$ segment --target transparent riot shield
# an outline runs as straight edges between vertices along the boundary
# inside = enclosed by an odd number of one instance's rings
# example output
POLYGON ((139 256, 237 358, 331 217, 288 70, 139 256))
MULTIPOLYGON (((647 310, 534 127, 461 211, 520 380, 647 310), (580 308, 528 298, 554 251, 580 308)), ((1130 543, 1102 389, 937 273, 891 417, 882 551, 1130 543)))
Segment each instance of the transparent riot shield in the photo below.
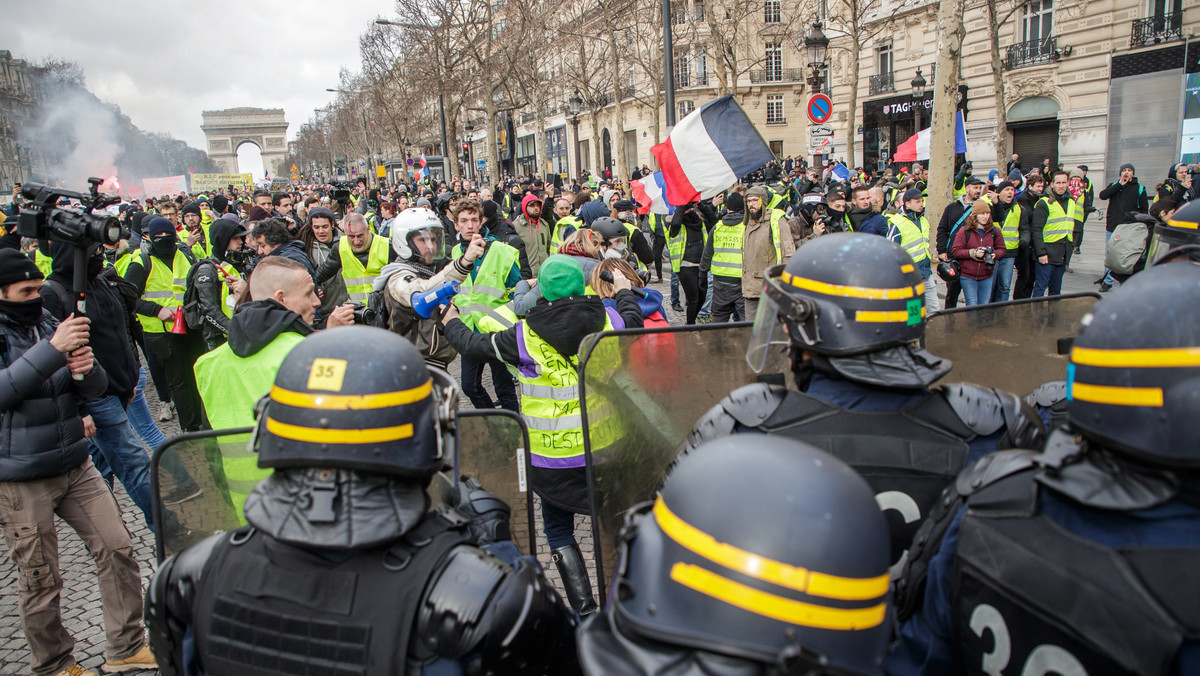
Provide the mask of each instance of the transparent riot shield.
POLYGON ((1069 352, 1083 320, 1100 296, 1095 293, 1084 293, 1022 300, 947 310, 930 316, 927 321, 925 343, 927 350, 934 355, 951 360, 954 366, 944 380, 948 382, 968 382, 1001 389, 1023 396, 1045 383, 1066 378, 1069 352))
POLYGON ((156 551, 158 562, 213 534, 239 527, 245 523, 241 507, 250 484, 271 471, 258 469, 254 461, 254 453, 247 451, 252 427, 184 434, 167 440, 152 455, 153 518, 155 523, 156 551), (164 504, 164 497, 168 498, 172 504, 164 504))
MULTIPOLYGON (((536 533, 534 527, 532 494, 528 489, 526 479, 529 467, 528 447, 528 432, 524 420, 516 413, 505 410, 486 411, 460 410, 455 413, 456 457, 458 474, 476 478, 485 489, 501 498, 512 509, 510 521, 513 541, 525 554, 536 555, 536 533)), ((448 481, 438 479, 430 486, 434 501, 440 501, 448 481)))
POLYGON ((733 389, 756 382, 785 384, 786 350, 782 346, 770 355, 762 375, 750 370, 745 357, 753 325, 749 322, 727 324, 627 330, 601 333, 586 339, 581 350, 581 390, 585 454, 587 461, 598 586, 603 598, 606 571, 612 572, 616 551, 615 546, 626 510, 654 496, 673 460, 696 421, 733 389))

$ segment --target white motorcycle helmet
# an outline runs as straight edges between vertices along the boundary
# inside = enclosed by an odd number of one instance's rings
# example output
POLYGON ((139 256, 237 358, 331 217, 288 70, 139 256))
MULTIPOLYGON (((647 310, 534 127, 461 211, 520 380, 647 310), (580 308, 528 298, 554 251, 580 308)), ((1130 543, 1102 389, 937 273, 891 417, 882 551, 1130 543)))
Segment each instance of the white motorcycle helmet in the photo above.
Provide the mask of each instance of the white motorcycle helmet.
POLYGON ((445 258, 445 246, 446 234, 442 221, 433 210, 426 207, 409 207, 396 216, 391 225, 391 245, 399 258, 406 261, 420 261, 428 263, 445 258))

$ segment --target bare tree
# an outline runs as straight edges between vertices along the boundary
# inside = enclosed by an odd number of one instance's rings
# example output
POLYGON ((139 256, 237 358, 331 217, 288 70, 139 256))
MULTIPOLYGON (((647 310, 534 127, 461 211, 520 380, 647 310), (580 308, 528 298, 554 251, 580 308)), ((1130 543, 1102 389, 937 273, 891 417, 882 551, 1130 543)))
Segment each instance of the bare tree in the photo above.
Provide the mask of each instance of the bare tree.
POLYGON ((894 24, 891 18, 895 13, 904 11, 915 0, 901 0, 897 6, 888 6, 885 13, 884 0, 834 0, 828 16, 829 38, 846 37, 850 44, 831 45, 831 49, 842 49, 848 54, 849 60, 847 76, 849 96, 847 107, 847 156, 850 162, 854 162, 856 142, 858 90, 861 74, 860 52, 865 52, 878 36, 892 29, 894 24))
POLYGON ((994 131, 997 168, 1002 171, 1008 160, 1009 150, 1003 69, 999 45, 999 33, 1002 28, 1024 4, 1010 0, 984 0, 983 4, 987 21, 994 93, 994 105, 996 126, 994 131), (1006 1, 1012 6, 1005 8, 997 5, 1006 1))

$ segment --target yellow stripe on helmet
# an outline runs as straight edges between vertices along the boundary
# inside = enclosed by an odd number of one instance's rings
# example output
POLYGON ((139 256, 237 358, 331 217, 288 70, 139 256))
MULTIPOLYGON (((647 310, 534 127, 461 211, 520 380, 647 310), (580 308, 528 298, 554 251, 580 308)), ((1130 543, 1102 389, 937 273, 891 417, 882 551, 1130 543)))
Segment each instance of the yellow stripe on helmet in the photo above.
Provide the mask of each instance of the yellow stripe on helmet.
POLYGON ((1081 365, 1114 368, 1155 368, 1200 367, 1200 347, 1129 349, 1103 349, 1074 347, 1071 354, 1071 362, 1081 365))
POLYGON ((284 405, 306 408, 326 410, 375 409, 404 405, 420 401, 428 397, 432 391, 432 379, 420 386, 407 390, 373 394, 351 395, 342 395, 318 393, 297 392, 273 386, 270 395, 272 400, 284 405))
POLYGON ((413 424, 407 424, 382 428, 348 429, 315 428, 288 424, 268 417, 266 423, 267 431, 279 437, 291 440, 313 443, 350 444, 366 444, 396 441, 413 437, 413 424))

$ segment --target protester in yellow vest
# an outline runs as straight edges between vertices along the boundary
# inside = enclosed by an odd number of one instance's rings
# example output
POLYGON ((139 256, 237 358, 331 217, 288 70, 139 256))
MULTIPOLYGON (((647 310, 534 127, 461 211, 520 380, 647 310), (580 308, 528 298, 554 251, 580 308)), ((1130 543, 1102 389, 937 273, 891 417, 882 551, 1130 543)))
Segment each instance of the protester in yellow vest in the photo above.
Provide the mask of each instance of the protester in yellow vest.
POLYGON ((1072 246, 1072 235, 1077 221, 1082 220, 1083 214, 1079 202, 1070 195, 1068 173, 1056 170, 1052 175, 1052 180, 1045 196, 1036 202, 1031 219, 1031 238, 1036 264, 1033 297, 1060 294, 1062 279, 1072 246))
POLYGON ((753 318, 746 316, 745 302, 742 290, 743 270, 743 253, 746 227, 745 218, 745 199, 740 192, 732 192, 726 200, 726 212, 714 227, 705 247, 700 268, 702 276, 711 271, 713 278, 712 323, 726 323, 735 317, 739 321, 745 321, 753 318))
POLYGON ((142 327, 144 346, 162 366, 182 430, 186 432, 203 430, 207 424, 196 386, 192 370, 197 351, 197 337, 186 334, 186 327, 176 327, 176 314, 181 314, 186 282, 193 260, 191 253, 178 239, 174 224, 165 217, 159 216, 151 218, 146 228, 151 250, 135 254, 126 271, 125 278, 137 288, 141 296, 135 309, 142 327))
POLYGON ((34 262, 36 266, 42 272, 44 277, 49 277, 52 271, 52 258, 41 251, 37 240, 33 238, 21 238, 21 242, 22 250, 30 260, 34 262))
MULTIPOLYGON (((258 262, 250 281, 250 294, 255 300, 243 304, 228 324, 228 342, 197 359, 194 368, 195 379, 213 429, 220 430, 247 427, 254 425, 254 408, 259 399, 269 392, 280 364, 291 349, 313 330, 311 323, 320 304, 311 277, 302 265, 288 258, 270 257, 258 262)), ((240 520, 246 497, 255 484, 271 471, 258 468, 256 455, 246 447, 247 436, 230 439, 221 445, 221 459, 230 500, 240 520)), ((327 327, 353 325, 352 308, 340 305, 328 319, 327 327)))
POLYGON ((342 221, 343 236, 340 238, 336 255, 330 255, 316 272, 316 283, 320 285, 337 274, 341 274, 351 301, 365 302, 372 289, 373 283, 385 265, 395 259, 395 253, 392 249, 388 239, 372 233, 363 214, 353 213, 346 214, 342 221))
MULTIPOLYGON (((578 384, 578 349, 584 336, 614 327, 599 296, 585 295, 585 278, 580 264, 566 255, 552 255, 541 265, 537 282, 543 296, 516 326, 494 334, 473 333, 451 310, 444 319, 446 339, 465 357, 482 361, 496 356, 516 368, 521 385, 522 413, 530 432, 531 485, 541 498, 544 532, 573 608, 582 616, 597 611, 580 551, 574 537, 574 514, 587 513, 587 490, 578 384)), ((615 274, 616 305, 626 328, 642 328, 643 315, 628 279, 615 274)))
POLYGON ((210 225, 202 223, 201 211, 199 205, 194 202, 184 207, 181 212, 184 229, 187 234, 187 243, 195 258, 202 259, 212 255, 212 244, 210 236, 210 225))
POLYGON ((199 261, 193 279, 199 304, 198 313, 202 323, 201 331, 208 350, 213 350, 225 342, 229 323, 235 304, 245 290, 244 272, 248 257, 243 249, 246 230, 236 219, 217 219, 211 228, 213 256, 199 261))
POLYGON ((1015 199, 1015 187, 1010 181, 1002 181, 997 186, 995 203, 992 209, 994 222, 999 225, 1005 241, 1006 255, 996 261, 995 274, 996 289, 993 294, 993 302, 1004 302, 1010 299, 1014 269, 1020 247, 1029 245, 1029 216, 1015 199))
POLYGON ((554 213, 557 220, 552 233, 549 254, 556 254, 564 241, 576 230, 584 226, 582 219, 572 213, 571 202, 565 198, 560 198, 555 202, 554 213))
MULTIPOLYGON (((512 290, 521 280, 518 250, 494 238, 483 224, 484 212, 479 200, 465 199, 457 203, 452 213, 458 240, 451 252, 451 258, 458 259, 464 255, 467 245, 476 238, 483 237, 486 243, 484 256, 476 259, 468 278, 462 282, 460 289, 453 302, 466 326, 474 329, 482 317, 491 316, 498 321, 507 322, 506 318, 496 313, 496 309, 510 300, 512 290)), ((461 365, 461 378, 464 393, 478 410, 496 408, 497 404, 482 385, 483 365, 489 366, 500 407, 515 411, 520 410, 515 387, 503 364, 492 357, 479 361, 462 354, 461 365)))
POLYGON ((752 321, 757 311, 758 302, 763 292, 765 270, 777 264, 786 263, 795 251, 795 243, 791 233, 791 226, 783 209, 766 209, 768 199, 765 186, 758 185, 748 190, 745 196, 746 215, 746 228, 743 247, 742 292, 746 314, 742 318, 752 321))

